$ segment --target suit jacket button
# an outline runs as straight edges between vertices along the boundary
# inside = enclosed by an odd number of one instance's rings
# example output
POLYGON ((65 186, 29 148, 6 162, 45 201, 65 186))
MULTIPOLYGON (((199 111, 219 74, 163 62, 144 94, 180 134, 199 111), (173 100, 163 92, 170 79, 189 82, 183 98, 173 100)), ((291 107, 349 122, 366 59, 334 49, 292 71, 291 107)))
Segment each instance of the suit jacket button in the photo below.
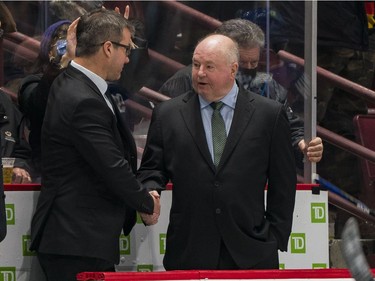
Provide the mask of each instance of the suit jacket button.
POLYGON ((215 210, 216 214, 220 214, 221 213, 221 209, 219 208, 218 208, 215 210))
POLYGON ((220 186, 219 182, 215 182, 214 185, 216 188, 220 187, 220 186))

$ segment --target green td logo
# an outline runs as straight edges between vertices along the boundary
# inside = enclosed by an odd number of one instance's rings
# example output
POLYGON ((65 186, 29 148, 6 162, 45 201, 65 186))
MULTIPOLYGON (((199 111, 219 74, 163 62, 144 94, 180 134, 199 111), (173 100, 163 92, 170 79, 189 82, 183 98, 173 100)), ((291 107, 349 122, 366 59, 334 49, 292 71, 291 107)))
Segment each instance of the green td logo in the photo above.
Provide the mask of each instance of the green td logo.
POLYGON ((313 263, 312 265, 312 269, 327 269, 327 264, 325 263, 313 263))
POLYGON ((166 234, 164 233, 160 233, 159 236, 159 242, 160 250, 160 254, 165 254, 166 244, 166 234))
POLYGON ((306 252, 306 242, 305 233, 292 233, 290 237, 291 241, 291 253, 294 254, 305 254, 306 252))
POLYGON ((0 267, 0 281, 16 281, 16 272, 15 274, 16 268, 14 267, 0 267))
POLYGON ((122 234, 121 234, 119 242, 120 250, 120 254, 123 255, 129 255, 131 254, 130 245, 131 245, 130 240, 130 236, 126 236, 122 234))
POLYGON ((5 208, 6 216, 7 225, 15 225, 15 208, 14 204, 5 204, 5 208))
POLYGON ((152 272, 153 270, 153 265, 151 264, 139 264, 141 265, 137 265, 137 271, 140 272, 152 272))
POLYGON ((22 235, 22 246, 23 256, 36 256, 36 252, 30 251, 29 249, 31 241, 31 236, 29 235, 22 235))
POLYGON ((311 203, 311 222, 314 223, 325 223, 326 221, 326 204, 324 203, 311 203))

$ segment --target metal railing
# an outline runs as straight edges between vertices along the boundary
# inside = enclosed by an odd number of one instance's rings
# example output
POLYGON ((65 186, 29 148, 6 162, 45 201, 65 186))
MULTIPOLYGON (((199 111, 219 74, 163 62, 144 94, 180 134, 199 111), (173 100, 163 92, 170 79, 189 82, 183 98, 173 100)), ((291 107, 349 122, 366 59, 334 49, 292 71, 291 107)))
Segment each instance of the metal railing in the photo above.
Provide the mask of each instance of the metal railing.
MULTIPOLYGON (((323 139, 328 142, 348 152, 360 157, 373 163, 375 163, 375 151, 369 149, 357 143, 345 138, 326 129, 320 126, 317 126, 317 134, 323 139)), ((317 68, 317 74, 322 78, 328 81, 332 85, 336 87, 346 91, 351 94, 355 95, 362 98, 371 103, 375 103, 375 91, 369 89, 351 81, 333 73, 325 69, 318 66, 317 68)), ((302 67, 304 66, 304 60, 301 58, 282 50, 277 53, 281 59, 288 62, 294 63, 302 67)))

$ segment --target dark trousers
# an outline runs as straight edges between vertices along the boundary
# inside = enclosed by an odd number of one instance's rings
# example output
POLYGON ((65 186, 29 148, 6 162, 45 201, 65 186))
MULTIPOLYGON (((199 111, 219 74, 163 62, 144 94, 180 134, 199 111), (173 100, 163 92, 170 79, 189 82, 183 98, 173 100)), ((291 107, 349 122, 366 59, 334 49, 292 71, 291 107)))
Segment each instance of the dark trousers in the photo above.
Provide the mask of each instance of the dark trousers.
POLYGON ((42 253, 38 253, 38 259, 48 281, 77 281, 76 275, 81 272, 115 272, 114 264, 108 261, 96 258, 76 256, 62 255, 46 254, 42 253))

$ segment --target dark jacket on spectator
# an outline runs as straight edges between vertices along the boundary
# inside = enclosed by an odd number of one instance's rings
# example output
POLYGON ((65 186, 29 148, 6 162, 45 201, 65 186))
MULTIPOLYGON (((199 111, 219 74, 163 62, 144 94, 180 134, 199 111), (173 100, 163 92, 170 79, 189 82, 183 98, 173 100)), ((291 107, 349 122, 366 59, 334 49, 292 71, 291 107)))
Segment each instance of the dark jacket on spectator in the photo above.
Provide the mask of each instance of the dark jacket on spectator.
POLYGON ((3 157, 14 157, 16 158, 14 166, 30 171, 29 163, 28 162, 31 157, 31 151, 29 146, 24 135, 22 123, 22 115, 16 106, 7 94, 1 91, 0 92, 0 113, 1 155, 3 157))

